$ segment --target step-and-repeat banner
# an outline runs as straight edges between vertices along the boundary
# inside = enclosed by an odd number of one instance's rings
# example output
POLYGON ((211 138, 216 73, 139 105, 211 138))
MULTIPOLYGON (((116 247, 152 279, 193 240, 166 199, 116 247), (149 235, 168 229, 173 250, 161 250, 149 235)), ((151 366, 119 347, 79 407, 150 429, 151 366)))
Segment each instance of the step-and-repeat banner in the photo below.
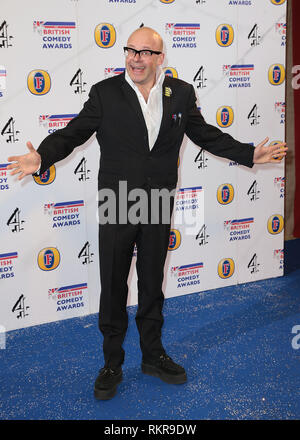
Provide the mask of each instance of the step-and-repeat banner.
MULTIPOLYGON (((49 2, 25 1, 12 0, 1 4, 0 31, 0 283, 0 325, 10 330, 97 312, 100 294, 97 210, 97 183, 100 149, 94 137, 74 151, 71 156, 53 166, 38 178, 28 177, 20 182, 7 171, 8 156, 26 153, 26 142, 30 140, 36 148, 45 136, 65 126, 81 110, 92 84, 124 71, 123 47, 130 33, 142 24, 155 28, 163 37, 166 51, 165 74, 193 83, 205 119, 241 141, 256 144, 268 136, 273 143, 284 140, 285 106, 286 0, 53 0, 49 2)), ((284 164, 260 165, 249 169, 229 160, 217 158, 185 139, 179 157, 179 178, 165 274, 164 287, 166 298, 283 275, 283 260, 284 164), (183 215, 187 219, 190 212, 197 220, 197 228, 188 228, 179 221, 183 215)), ((129 306, 138 303, 134 252, 129 279, 129 306)), ((116 130, 118 125, 116 108, 116 130)))

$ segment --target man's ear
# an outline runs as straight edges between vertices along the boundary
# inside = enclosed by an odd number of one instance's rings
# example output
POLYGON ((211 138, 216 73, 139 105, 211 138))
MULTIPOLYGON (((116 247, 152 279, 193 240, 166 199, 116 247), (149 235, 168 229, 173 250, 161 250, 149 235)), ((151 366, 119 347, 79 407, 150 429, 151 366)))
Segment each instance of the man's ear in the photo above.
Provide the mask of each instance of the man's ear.
POLYGON ((158 65, 162 65, 164 61, 165 55, 164 53, 163 53, 159 55, 158 58, 158 65))

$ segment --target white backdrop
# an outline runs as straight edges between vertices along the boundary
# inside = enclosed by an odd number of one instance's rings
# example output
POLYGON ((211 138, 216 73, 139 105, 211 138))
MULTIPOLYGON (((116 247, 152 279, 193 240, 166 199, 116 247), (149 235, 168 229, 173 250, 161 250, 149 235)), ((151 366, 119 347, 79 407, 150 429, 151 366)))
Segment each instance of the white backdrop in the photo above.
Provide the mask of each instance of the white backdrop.
MULTIPOLYGON (((26 153, 26 141, 31 140, 36 148, 46 135, 63 126, 79 112, 93 84, 111 75, 119 74, 124 68, 123 48, 130 33, 142 24, 155 28, 164 37, 166 53, 166 74, 175 76, 194 84, 202 112, 208 123, 218 125, 241 141, 256 144, 269 135, 271 143, 284 140, 285 108, 285 80, 286 0, 84 0, 54 0, 50 2, 26 1, 26 9, 18 0, 1 1, 0 34, 0 235, 0 324, 10 330, 97 312, 100 292, 96 211, 99 146, 93 137, 66 159, 53 167, 39 179, 27 178, 20 182, 7 171, 7 156, 26 153)), ((214 157, 185 139, 180 153, 178 195, 175 205, 175 214, 192 210, 198 214, 199 230, 191 235, 181 226, 174 223, 165 270, 165 296, 170 297, 283 275, 284 163, 249 169, 227 160, 214 157)), ((134 305, 137 301, 135 259, 133 255, 128 304, 134 305)))

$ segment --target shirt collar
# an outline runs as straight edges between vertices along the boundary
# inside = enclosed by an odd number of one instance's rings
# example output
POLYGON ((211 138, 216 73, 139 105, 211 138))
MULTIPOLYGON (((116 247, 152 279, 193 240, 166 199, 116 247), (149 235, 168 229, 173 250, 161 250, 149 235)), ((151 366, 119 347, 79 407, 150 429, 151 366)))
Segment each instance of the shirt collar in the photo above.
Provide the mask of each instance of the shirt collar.
MULTIPOLYGON (((162 70, 161 66, 158 66, 156 73, 156 81, 154 85, 151 90, 154 89, 161 87, 165 77, 163 69, 162 70)), ((129 75, 126 69, 125 72, 125 79, 134 90, 138 90, 138 88, 132 80, 129 75)))

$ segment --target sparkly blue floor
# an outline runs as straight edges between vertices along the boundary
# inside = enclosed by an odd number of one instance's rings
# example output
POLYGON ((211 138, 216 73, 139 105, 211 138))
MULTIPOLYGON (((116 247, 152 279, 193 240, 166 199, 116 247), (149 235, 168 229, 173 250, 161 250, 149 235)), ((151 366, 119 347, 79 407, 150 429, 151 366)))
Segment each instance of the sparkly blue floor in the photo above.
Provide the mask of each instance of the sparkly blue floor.
POLYGON ((129 307, 129 329, 125 342, 126 357, 123 371, 124 379, 115 398, 109 401, 95 401, 93 395, 93 382, 103 362, 101 350, 101 337, 97 327, 97 316, 93 315, 29 328, 7 333, 6 350, 0 350, 0 420, 38 419, 77 420, 105 419, 110 420, 139 420, 154 419, 158 420, 247 419, 300 419, 300 350, 292 349, 292 328, 300 323, 300 240, 286 242, 286 275, 280 278, 168 299, 165 303, 164 345, 171 356, 185 367, 188 373, 188 383, 178 386, 165 384, 158 379, 140 373, 140 355, 137 332, 134 320, 136 307, 129 307))

